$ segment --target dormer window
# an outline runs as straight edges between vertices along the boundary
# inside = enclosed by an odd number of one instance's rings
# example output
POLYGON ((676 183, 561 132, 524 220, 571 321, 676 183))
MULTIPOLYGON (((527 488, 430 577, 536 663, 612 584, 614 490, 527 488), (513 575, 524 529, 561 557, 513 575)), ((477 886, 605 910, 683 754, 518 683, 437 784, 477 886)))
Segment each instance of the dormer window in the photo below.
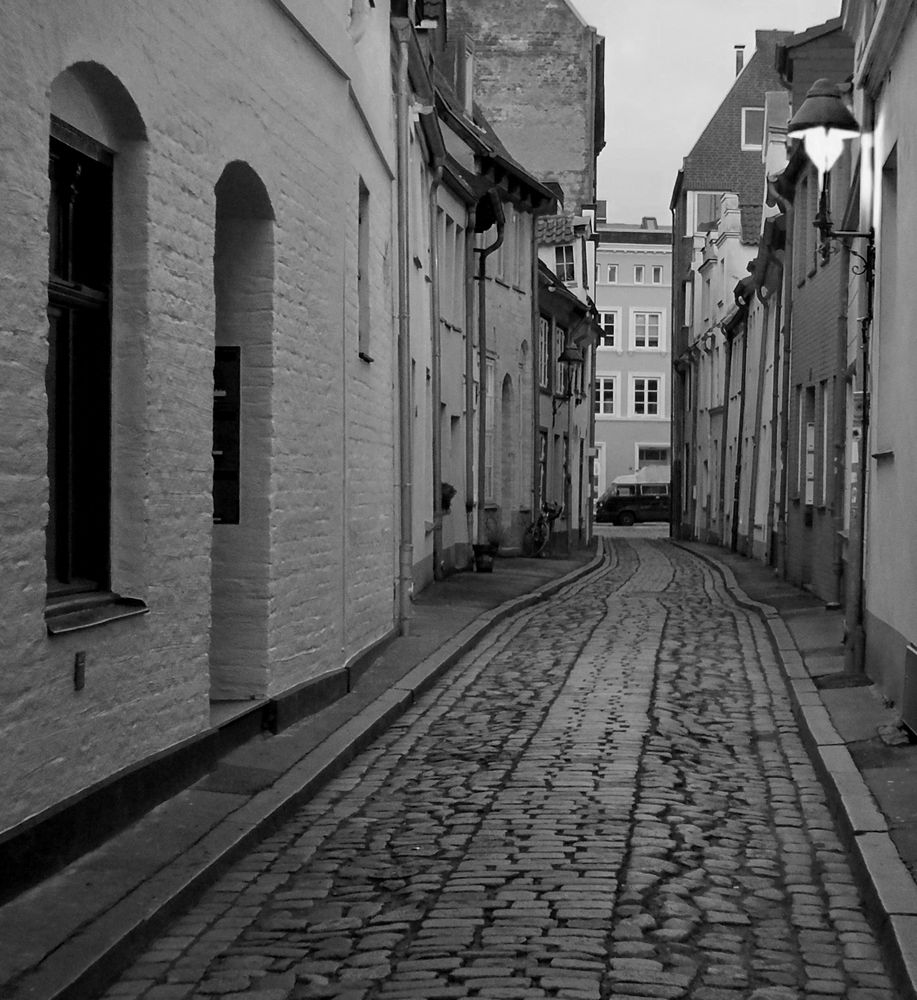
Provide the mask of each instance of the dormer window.
POLYGON ((555 246, 555 272, 559 280, 565 283, 575 283, 574 248, 572 244, 555 246))

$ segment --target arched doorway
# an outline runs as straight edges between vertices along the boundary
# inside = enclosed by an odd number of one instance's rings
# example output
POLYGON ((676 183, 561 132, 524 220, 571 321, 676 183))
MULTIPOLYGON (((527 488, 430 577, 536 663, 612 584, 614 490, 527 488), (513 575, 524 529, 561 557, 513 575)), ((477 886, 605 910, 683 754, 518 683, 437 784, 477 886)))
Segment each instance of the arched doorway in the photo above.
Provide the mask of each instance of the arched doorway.
POLYGON ((235 160, 225 168, 215 187, 216 199, 214 266, 215 321, 214 406, 214 522, 212 538, 210 675, 212 700, 251 699, 266 696, 268 684, 268 619, 270 596, 270 489, 272 434, 273 345, 274 215, 267 191, 255 172, 246 164, 235 160))

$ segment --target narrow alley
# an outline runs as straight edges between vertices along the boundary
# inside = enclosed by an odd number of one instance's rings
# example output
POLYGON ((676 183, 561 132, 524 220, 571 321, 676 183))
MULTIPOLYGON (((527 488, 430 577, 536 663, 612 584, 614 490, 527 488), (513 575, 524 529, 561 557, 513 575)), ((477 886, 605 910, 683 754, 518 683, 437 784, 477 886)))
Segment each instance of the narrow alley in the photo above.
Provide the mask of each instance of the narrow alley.
POLYGON ((506 620, 290 821, 220 879, 143 954, 104 995, 109 999, 180 1000, 209 997, 434 1000, 441 998, 692 998, 696 1000, 788 1000, 815 996, 889 1000, 896 996, 866 918, 850 866, 794 721, 788 694, 761 620, 735 603, 707 563, 665 540, 638 537, 611 545, 611 560, 555 597, 506 620))

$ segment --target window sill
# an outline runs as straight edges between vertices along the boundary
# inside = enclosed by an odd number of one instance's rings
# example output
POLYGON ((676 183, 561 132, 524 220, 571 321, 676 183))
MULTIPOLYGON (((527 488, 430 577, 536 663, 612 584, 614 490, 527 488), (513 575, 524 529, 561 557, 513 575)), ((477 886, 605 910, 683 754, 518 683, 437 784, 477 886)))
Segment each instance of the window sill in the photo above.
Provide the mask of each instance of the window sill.
POLYGON ((76 596, 63 596, 49 599, 46 606, 45 618, 48 635, 58 635, 86 629, 102 625, 125 618, 148 614, 150 609, 141 599, 129 598, 108 592, 95 592, 76 596))

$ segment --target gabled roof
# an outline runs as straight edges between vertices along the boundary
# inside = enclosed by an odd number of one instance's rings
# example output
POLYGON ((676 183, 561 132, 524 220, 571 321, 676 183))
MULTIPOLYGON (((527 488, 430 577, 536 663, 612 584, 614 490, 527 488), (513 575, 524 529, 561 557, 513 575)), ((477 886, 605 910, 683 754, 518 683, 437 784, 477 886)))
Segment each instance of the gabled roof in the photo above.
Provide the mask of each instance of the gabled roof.
POLYGON ((675 191, 731 191, 738 194, 741 206, 760 202, 764 184, 764 169, 760 150, 741 150, 742 108, 764 108, 766 92, 784 88, 776 67, 776 47, 792 35, 789 31, 770 30, 756 32, 756 50, 735 81, 686 157, 675 186, 675 191))

